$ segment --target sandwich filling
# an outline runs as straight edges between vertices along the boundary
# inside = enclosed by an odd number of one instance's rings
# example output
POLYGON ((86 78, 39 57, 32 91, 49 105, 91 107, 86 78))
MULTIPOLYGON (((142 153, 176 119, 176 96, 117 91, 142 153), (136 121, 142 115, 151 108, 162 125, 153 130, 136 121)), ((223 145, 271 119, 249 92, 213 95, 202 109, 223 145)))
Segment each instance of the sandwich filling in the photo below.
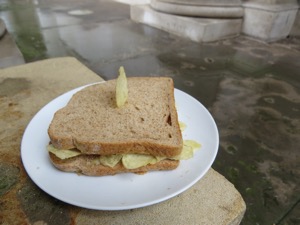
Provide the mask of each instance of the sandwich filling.
MULTIPOLYGON (((115 166, 121 161, 123 165, 126 169, 135 169, 150 164, 154 164, 158 162, 166 159, 175 160, 185 160, 189 159, 193 157, 195 151, 199 149, 201 145, 195 141, 191 140, 185 140, 183 143, 183 148, 180 155, 173 157, 169 158, 165 157, 148 155, 140 154, 119 154, 104 156, 99 155, 99 157, 95 159, 94 163, 99 164, 113 168, 115 166)), ((80 151, 76 149, 67 149, 65 150, 56 148, 51 144, 47 146, 47 150, 53 154, 57 157, 62 160, 82 155, 80 151)))

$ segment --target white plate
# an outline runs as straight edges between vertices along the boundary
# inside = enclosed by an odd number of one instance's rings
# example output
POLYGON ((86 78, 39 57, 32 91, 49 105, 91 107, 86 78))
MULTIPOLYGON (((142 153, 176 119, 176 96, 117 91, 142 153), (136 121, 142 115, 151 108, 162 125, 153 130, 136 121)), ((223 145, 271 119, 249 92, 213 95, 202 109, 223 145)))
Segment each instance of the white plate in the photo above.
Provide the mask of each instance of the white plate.
POLYGON ((105 210, 122 210, 143 207, 164 201, 181 193, 189 188, 205 175, 211 166, 217 154, 219 143, 218 131, 215 123, 212 117, 205 107, 195 99, 182 91, 175 89, 176 106, 178 111, 179 120, 188 126, 183 133, 183 139, 192 139, 202 144, 202 148, 196 152, 194 158, 182 161, 176 170, 170 171, 150 172, 144 175, 129 174, 120 174, 113 176, 96 177, 80 176, 74 173, 61 172, 54 167, 49 160, 46 146, 49 142, 47 131, 49 125, 55 112, 67 104, 73 94, 84 87, 80 87, 66 93, 56 98, 41 109, 33 118, 27 127, 24 134, 21 145, 21 155, 24 166, 28 174, 35 183, 43 190, 50 195, 60 200, 70 204, 90 209, 105 210))

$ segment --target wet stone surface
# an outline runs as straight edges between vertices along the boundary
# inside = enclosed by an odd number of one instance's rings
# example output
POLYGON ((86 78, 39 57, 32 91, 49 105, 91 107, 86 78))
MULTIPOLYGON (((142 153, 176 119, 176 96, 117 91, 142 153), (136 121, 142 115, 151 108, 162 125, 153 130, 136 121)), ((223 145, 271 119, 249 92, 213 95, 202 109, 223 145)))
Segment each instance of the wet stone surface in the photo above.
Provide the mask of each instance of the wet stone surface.
POLYGON ((248 79, 238 80, 228 79, 219 86, 234 90, 235 94, 223 95, 221 91, 218 100, 213 107, 212 112, 220 130, 220 150, 214 167, 218 171, 222 171, 231 182, 235 184, 238 189, 246 200, 248 209, 245 220, 252 221, 259 221, 264 224, 272 220, 279 221, 284 211, 288 210, 295 201, 299 200, 299 195, 298 178, 300 175, 298 147, 300 143, 299 132, 299 105, 299 94, 294 87, 284 82, 280 82, 271 78, 262 78, 258 79, 248 79))
POLYGON ((19 190, 18 195, 20 202, 25 213, 31 224, 39 223, 44 224, 55 224, 59 225, 68 224, 72 223, 67 208, 62 206, 66 205, 60 201, 53 198, 47 195, 34 184, 30 180, 19 190))
POLYGON ((29 83, 26 79, 22 78, 12 79, 14 78, 7 78, 0 82, 0 97, 6 97, 13 96, 18 93, 22 91, 28 90, 30 84, 29 83))
POLYGON ((19 168, 16 167, 6 163, 1 163, 0 161, 0 197, 6 193, 18 182, 19 176, 19 168))

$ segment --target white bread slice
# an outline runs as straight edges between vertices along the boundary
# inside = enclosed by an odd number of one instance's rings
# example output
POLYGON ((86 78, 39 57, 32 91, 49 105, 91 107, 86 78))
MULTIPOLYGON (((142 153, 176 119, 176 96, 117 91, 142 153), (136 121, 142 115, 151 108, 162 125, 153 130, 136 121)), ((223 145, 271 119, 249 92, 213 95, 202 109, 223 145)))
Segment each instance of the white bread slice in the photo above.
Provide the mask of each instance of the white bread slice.
POLYGON ((111 80, 104 83, 96 84, 85 88, 73 95, 67 106, 57 111, 49 127, 48 132, 52 144, 59 149, 71 149, 75 148, 86 154, 91 154, 104 155, 134 153, 161 156, 172 157, 180 154, 183 145, 174 98, 174 86, 172 78, 158 77, 132 77, 128 78, 128 99, 126 104, 120 108, 116 108, 115 93, 116 80, 111 80))
POLYGON ((121 162, 114 167, 110 167, 95 163, 95 160, 100 156, 92 155, 82 155, 63 160, 58 158, 53 154, 49 152, 50 159, 53 165, 57 168, 65 172, 74 172, 85 175, 90 176, 100 176, 113 175, 121 173, 126 173, 130 172, 132 173, 143 174, 149 171, 170 170, 176 169, 179 164, 179 160, 170 160, 166 159, 154 164, 149 164, 145 166, 134 169, 127 169, 123 166, 121 162))

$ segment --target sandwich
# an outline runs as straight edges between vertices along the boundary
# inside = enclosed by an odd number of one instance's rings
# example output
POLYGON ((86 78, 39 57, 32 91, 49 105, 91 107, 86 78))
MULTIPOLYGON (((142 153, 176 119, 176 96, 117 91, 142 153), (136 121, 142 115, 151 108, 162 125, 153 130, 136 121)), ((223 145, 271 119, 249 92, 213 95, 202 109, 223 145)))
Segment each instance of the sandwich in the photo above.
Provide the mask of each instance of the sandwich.
POLYGON ((66 106, 55 113, 48 129, 48 134, 50 138, 50 143, 47 148, 50 160, 55 167, 62 171, 73 172, 90 176, 99 176, 112 175, 120 173, 132 173, 143 174, 149 171, 168 170, 173 170, 178 167, 180 159, 187 158, 188 153, 183 154, 183 142, 175 104, 173 79, 165 77, 133 77, 127 78, 124 71, 120 68, 120 76, 116 79, 88 86, 74 94, 66 106))

